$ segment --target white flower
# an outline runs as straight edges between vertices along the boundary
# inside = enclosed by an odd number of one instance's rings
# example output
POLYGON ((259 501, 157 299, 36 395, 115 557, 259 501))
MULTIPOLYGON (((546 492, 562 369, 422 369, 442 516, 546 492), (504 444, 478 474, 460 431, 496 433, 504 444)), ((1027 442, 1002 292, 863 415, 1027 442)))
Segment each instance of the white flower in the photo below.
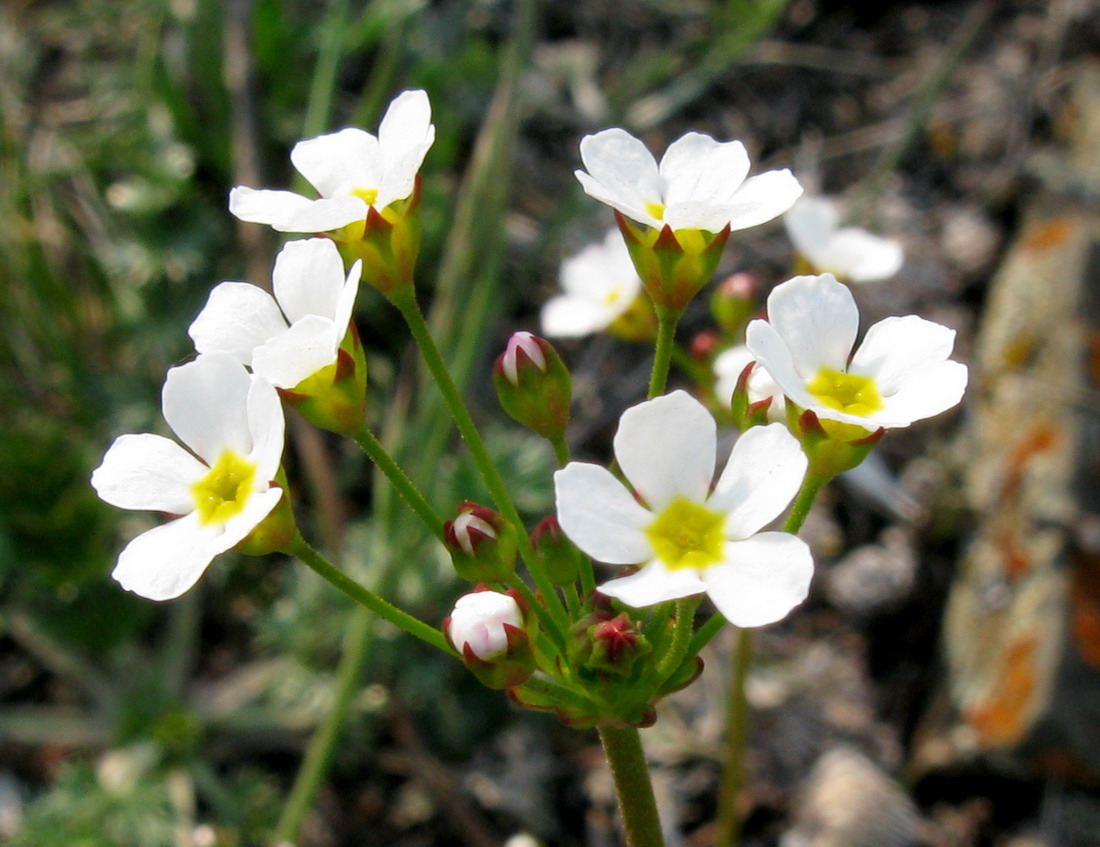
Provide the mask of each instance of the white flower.
POLYGON ((775 380, 788 399, 800 407, 813 410, 819 418, 853 424, 868 429, 900 427, 940 413, 959 403, 967 383, 967 366, 947 359, 952 352, 955 331, 913 315, 887 318, 869 328, 858 350, 851 354, 858 330, 859 312, 850 290, 829 274, 796 277, 774 288, 767 301, 768 320, 753 320, 747 328, 747 346, 775 380))
POLYGON ((604 330, 629 309, 642 290, 642 282, 638 275, 623 238, 617 229, 610 229, 602 243, 591 244, 575 255, 563 261, 561 268, 561 282, 564 293, 549 300, 542 308, 541 323, 544 334, 553 337, 578 337, 604 330))
POLYGON ((853 282, 868 282, 886 279, 896 274, 903 264, 903 249, 898 241, 875 235, 859 227, 840 227, 840 212, 835 203, 825 197, 802 197, 787 213, 783 219, 789 236, 798 252, 816 271, 833 273, 839 278, 853 282))
POLYGON ((509 648, 507 626, 521 631, 523 623, 521 610, 513 597, 495 591, 480 591, 464 595, 458 599, 445 627, 449 638, 457 651, 462 655, 467 644, 478 659, 489 661, 503 655, 509 648))
POLYGON ((291 389, 311 375, 335 362, 340 344, 348 330, 359 283, 361 263, 357 261, 346 275, 338 249, 329 238, 291 240, 277 256, 273 273, 274 298, 261 288, 242 282, 223 282, 212 290, 208 302, 188 330, 198 353, 225 352, 279 388, 291 389))
POLYGON ((581 157, 587 171, 574 171, 586 192, 634 220, 654 228, 697 229, 716 233, 728 226, 735 231, 767 222, 787 211, 803 190, 789 170, 771 171, 746 179, 750 165, 746 150, 740 141, 719 142, 707 135, 695 132, 687 133, 669 146, 659 165, 643 143, 619 127, 583 137, 580 146, 581 157))
POLYGON ((283 491, 270 483, 278 471, 283 448, 284 420, 278 394, 264 379, 248 374, 244 367, 225 354, 213 353, 168 371, 162 394, 163 417, 191 453, 169 439, 155 434, 129 434, 117 438, 90 479, 101 499, 120 508, 159 511, 180 517, 135 537, 121 553, 112 575, 124 588, 149 599, 164 600, 180 596, 196 582, 215 556, 241 543, 276 506, 283 491))
POLYGON ((317 190, 321 199, 312 200, 288 191, 260 190, 239 186, 231 190, 229 205, 232 214, 244 221, 267 224, 282 232, 326 232, 366 219, 370 206, 380 211, 392 203, 409 197, 413 191, 416 176, 435 135, 427 94, 420 89, 402 93, 392 101, 380 125, 378 137, 356 128, 350 128, 297 143, 290 154, 296 168, 317 190))
POLYGON ((615 458, 642 503, 604 467, 574 461, 555 474, 558 519, 565 534, 592 558, 611 564, 642 564, 639 572, 608 582, 598 590, 636 608, 705 592, 727 619, 738 626, 756 626, 778 621, 806 597, 814 567, 806 543, 785 532, 758 532, 785 509, 801 486, 808 463, 797 441, 782 424, 752 427, 737 440, 726 466, 712 490, 717 444, 715 422, 703 406, 681 390, 629 408, 622 416, 614 442, 615 458))
MULTIPOLYGON (((712 367, 716 377, 715 394, 718 401, 729 406, 741 374, 749 363, 755 361, 753 355, 745 345, 739 345, 725 350, 714 359, 712 367)), ((748 399, 750 403, 760 402, 770 397, 772 401, 768 409, 768 419, 775 421, 782 421, 785 415, 785 399, 781 390, 764 367, 757 363, 750 375, 747 386, 748 399)))

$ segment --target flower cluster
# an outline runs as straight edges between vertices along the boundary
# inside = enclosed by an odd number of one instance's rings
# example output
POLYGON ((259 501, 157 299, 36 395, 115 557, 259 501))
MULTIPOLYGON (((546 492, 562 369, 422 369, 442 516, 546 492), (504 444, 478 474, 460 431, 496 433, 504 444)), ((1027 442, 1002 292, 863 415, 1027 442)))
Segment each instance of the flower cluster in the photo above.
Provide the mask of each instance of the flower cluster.
POLYGON ((799 198, 803 189, 787 169, 751 176, 746 146, 692 131, 672 143, 658 163, 641 141, 617 127, 587 136, 580 143, 582 189, 613 208, 619 228, 561 265, 564 293, 544 305, 541 324, 548 335, 574 338, 600 331, 655 344, 648 398, 623 412, 613 442, 614 468, 571 460, 568 438, 573 382, 566 361, 548 341, 523 330, 511 335, 491 374, 502 408, 512 419, 549 442, 560 469, 554 474, 555 508, 530 534, 450 376, 417 305, 412 277, 419 250, 419 169, 435 137, 426 93, 408 90, 392 101, 376 136, 351 128, 297 143, 290 159, 320 196, 238 187, 230 194, 230 211, 243 220, 314 236, 288 242, 275 257, 271 293, 247 282, 222 281, 188 329, 198 358, 169 371, 163 390, 163 415, 184 446, 159 435, 121 435, 91 478, 100 497, 118 507, 166 512, 173 519, 137 537, 122 551, 113 575, 125 588, 157 600, 178 597, 225 551, 290 552, 349 595, 407 631, 460 658, 477 678, 528 708, 554 712, 569 725, 647 725, 655 720, 654 703, 701 672, 692 613, 706 596, 718 612, 710 620, 752 628, 780 621, 808 596, 814 570, 812 551, 796 534, 821 484, 861 461, 884 431, 938 414, 959 402, 968 377, 965 366, 950 360, 954 332, 916 316, 886 319, 872 326, 853 354, 860 319, 852 292, 830 273, 797 276, 773 288, 760 319, 756 278, 734 273, 710 300, 715 328, 685 350, 677 349, 676 330, 686 307, 714 276, 729 234, 783 216, 803 260, 859 281, 898 270, 900 253, 839 224, 834 208, 799 198), (450 555, 455 576, 477 586, 461 596, 441 628, 426 624, 358 586, 304 542, 296 527, 282 461, 285 401, 316 426, 353 439, 372 459, 450 555), (365 407, 367 361, 352 318, 361 281, 379 289, 403 316, 493 501, 493 508, 462 499, 453 519, 444 521, 369 431, 365 407), (664 389, 674 361, 697 386, 697 395, 664 389), (724 463, 718 453, 720 422, 742 430, 724 463), (594 563, 621 568, 601 581, 594 563))

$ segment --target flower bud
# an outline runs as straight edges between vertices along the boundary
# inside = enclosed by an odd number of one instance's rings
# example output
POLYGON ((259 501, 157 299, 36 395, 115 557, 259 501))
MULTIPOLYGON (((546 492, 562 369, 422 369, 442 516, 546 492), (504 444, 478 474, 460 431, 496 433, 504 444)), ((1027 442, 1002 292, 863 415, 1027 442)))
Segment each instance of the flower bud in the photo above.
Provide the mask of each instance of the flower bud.
POLYGON ((290 389, 278 389, 280 396, 311 423, 323 429, 345 435, 356 432, 365 422, 365 400, 367 380, 367 366, 364 351, 355 324, 351 323, 337 353, 336 361, 309 376, 290 389))
POLYGON ((528 332, 520 331, 511 336, 504 351, 494 364, 493 377, 501 405, 513 419, 549 440, 562 439, 568 422, 571 393, 570 374, 557 352, 549 342, 528 332))
POLYGON ((534 656, 521 607, 512 593, 502 593, 489 590, 480 590, 460 597, 456 602, 451 614, 443 623, 443 630, 449 642, 462 657, 463 661, 482 683, 491 688, 502 689, 521 684, 534 672, 534 656))
POLYGON ((710 302, 711 313, 717 325, 729 336, 741 337, 748 322, 757 311, 757 294, 758 284, 752 275, 745 273, 736 273, 724 279, 716 288, 710 302))
POLYGON ((554 585, 563 586, 574 582, 578 575, 580 564, 580 553, 570 540, 563 534, 556 516, 550 516, 543 519, 532 532, 530 537, 531 545, 537 556, 549 581, 554 585))
POLYGON ((444 524, 444 543, 451 555, 455 569, 460 577, 471 582, 498 582, 507 580, 514 572, 518 545, 518 534, 513 525, 497 512, 470 502, 463 502, 459 508, 459 514, 455 519, 444 524))
POLYGON ((609 620, 598 621, 588 628, 588 638, 592 647, 585 665, 594 670, 613 673, 624 677, 629 675, 636 659, 651 652, 651 646, 633 620, 624 612, 609 620))

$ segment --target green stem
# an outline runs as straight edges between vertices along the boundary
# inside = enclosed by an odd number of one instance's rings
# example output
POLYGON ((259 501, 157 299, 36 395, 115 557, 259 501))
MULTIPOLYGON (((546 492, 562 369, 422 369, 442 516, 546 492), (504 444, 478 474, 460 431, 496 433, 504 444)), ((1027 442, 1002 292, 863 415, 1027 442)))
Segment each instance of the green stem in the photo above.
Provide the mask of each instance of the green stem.
POLYGON ((569 462, 571 457, 569 449, 564 439, 560 437, 550 440, 555 453, 555 457, 559 467, 563 467, 569 462))
POLYGON ((366 425, 351 436, 372 461, 386 476, 397 491, 431 532, 439 539, 443 539, 443 521, 366 425))
POLYGON ((744 756, 747 746, 748 705, 745 694, 745 684, 752 651, 752 630, 742 628, 737 631, 737 641, 732 660, 731 676, 726 713, 726 732, 724 765, 719 800, 716 843, 729 847, 736 847, 740 834, 740 817, 738 813, 737 802, 744 783, 744 756))
POLYGON ((694 657, 712 640, 726 623, 724 616, 719 612, 715 612, 693 635, 685 652, 686 657, 694 657))
POLYGON ((805 479, 788 516, 782 528, 785 532, 796 534, 802 526, 819 491, 828 480, 821 477, 809 475, 805 479))
POLYGON ((335 587, 346 594, 362 606, 387 620, 406 632, 451 655, 457 655, 448 643, 442 632, 399 609, 350 578, 309 545, 299 533, 285 551, 295 556, 335 587))
POLYGON ((682 312, 671 310, 657 305, 656 310, 658 322, 658 327, 652 372, 647 396, 649 400, 664 393, 673 351, 675 346, 674 339, 677 326, 682 312))
POLYGON ((664 847, 664 840, 649 772, 638 730, 632 727, 599 726, 599 733, 614 781, 628 847, 664 847))
POLYGON ((675 613, 676 617, 673 632, 673 638, 666 653, 660 660, 657 671, 659 680, 664 681, 680 666, 686 656, 691 639, 695 611, 702 599, 702 594, 675 601, 675 613))
POLYGON ((373 621, 367 609, 358 608, 352 612, 344 640, 344 647, 334 681, 335 691, 332 703, 320 726, 311 738, 290 793, 283 808, 275 830, 274 844, 293 843, 297 840, 305 817, 311 807, 318 788, 328 772, 329 763, 352 702, 359 689, 359 682, 370 639, 369 635, 373 621))
POLYGON ((595 589, 595 576, 593 564, 591 558, 583 553, 578 553, 581 557, 580 576, 581 582, 582 594, 586 597, 590 596, 595 589))
POLYGON ((467 446, 496 506, 517 529, 520 542, 520 552, 544 600, 551 624, 551 630, 562 643, 568 624, 568 615, 558 596, 532 552, 524 525, 504 482, 489 453, 449 373, 417 304, 412 286, 391 291, 388 297, 405 319, 410 331, 459 431, 467 446))

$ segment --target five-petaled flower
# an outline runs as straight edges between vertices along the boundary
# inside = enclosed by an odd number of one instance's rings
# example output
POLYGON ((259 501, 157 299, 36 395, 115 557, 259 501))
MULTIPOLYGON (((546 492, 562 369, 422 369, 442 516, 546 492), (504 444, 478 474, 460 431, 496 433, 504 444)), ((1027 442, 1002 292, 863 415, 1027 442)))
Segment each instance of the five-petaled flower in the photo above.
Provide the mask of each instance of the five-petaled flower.
POLYGON ((667 225, 673 230, 693 229, 716 233, 725 229, 738 230, 762 224, 786 212, 803 191, 789 170, 769 171, 746 180, 750 166, 748 154, 740 141, 719 142, 704 133, 690 132, 670 144, 659 164, 641 141, 620 128, 611 128, 583 138, 579 147, 586 170, 574 171, 586 193, 634 220, 658 230, 667 225))
POLYGON ((753 320, 747 330, 747 345, 759 363, 766 368, 790 402, 803 409, 812 411, 821 419, 856 425, 867 430, 901 427, 944 411, 959 403, 967 383, 967 366, 949 359, 954 343, 955 331, 917 316, 889 317, 870 327, 858 349, 852 354, 859 323, 858 308, 849 288, 827 273, 815 276, 798 276, 776 287, 767 298, 767 320, 753 320))
POLYGON ((642 291, 642 284, 625 243, 617 229, 610 229, 602 242, 591 244, 575 255, 568 258, 561 264, 561 281, 563 293, 548 300, 541 311, 542 332, 551 337, 578 337, 605 330, 629 310, 642 291))
POLYGON ((420 89, 402 93, 392 101, 381 123, 377 137, 355 127, 300 142, 292 150, 291 159, 295 167, 316 189, 321 198, 312 200, 289 191, 260 190, 239 186, 230 191, 229 210, 241 220, 271 225, 277 231, 317 233, 333 231, 357 221, 365 221, 371 206, 380 212, 392 203, 409 197, 413 192, 418 171, 436 136, 427 94, 420 89))
POLYGON ((170 439, 156 434, 127 434, 116 439, 91 477, 92 485, 103 500, 119 508, 160 511, 177 517, 134 538, 121 553, 112 575, 126 589, 153 600, 174 599, 192 587, 215 556, 244 541, 278 504, 284 490, 271 482, 278 472, 283 447, 284 419, 277 392, 264 378, 249 374, 241 364, 223 353, 210 353, 168 372, 161 396, 165 420, 191 453, 170 439))
POLYGON ((603 467, 574 461, 554 475, 560 526, 575 544, 595 559, 610 564, 641 564, 641 570, 599 586, 599 591, 636 608, 705 592, 728 620, 739 626, 758 626, 779 620, 806 597, 814 566, 808 545, 788 532, 759 532, 788 506, 802 484, 808 462, 796 439, 780 423, 752 428, 739 438, 721 475, 712 488, 717 446, 716 423, 703 406, 681 390, 631 407, 623 414, 613 443, 615 456, 634 493, 603 467))
POLYGON ((223 282, 213 289, 206 305, 188 330, 199 353, 225 352, 279 388, 292 389, 308 377, 335 363, 341 343, 348 330, 360 279, 360 262, 356 262, 347 274, 335 244, 326 238, 290 241, 277 256, 273 272, 274 297, 259 287, 244 282, 223 282))
POLYGON ((860 283, 887 279, 897 273, 903 262, 903 251, 900 242, 873 234, 861 228, 852 226, 840 227, 840 211, 834 202, 824 197, 804 197, 798 200, 783 218, 787 232, 800 256, 817 272, 829 272, 846 281, 860 283))

